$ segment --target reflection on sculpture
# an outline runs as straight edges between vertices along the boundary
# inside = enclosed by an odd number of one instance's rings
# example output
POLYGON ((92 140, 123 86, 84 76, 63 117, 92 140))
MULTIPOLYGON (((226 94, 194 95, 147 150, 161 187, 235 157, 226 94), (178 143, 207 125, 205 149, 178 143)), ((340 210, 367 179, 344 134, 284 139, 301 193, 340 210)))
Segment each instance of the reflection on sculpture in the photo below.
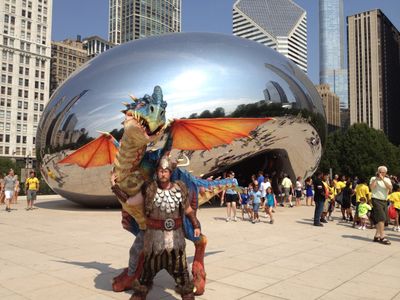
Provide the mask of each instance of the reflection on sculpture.
MULTIPOLYGON (((37 157, 44 169, 49 168, 52 172, 57 164, 63 181, 62 186, 49 177, 48 183, 56 192, 73 201, 90 206, 111 206, 117 203, 114 196, 109 191, 109 166, 82 170, 79 166, 58 164, 67 155, 98 136, 97 130, 111 133, 118 140, 122 137, 120 109, 122 102, 130 102, 129 95, 143 95, 159 83, 163 88, 164 98, 168 103, 167 119, 178 118, 238 116, 249 117, 275 117, 275 120, 262 125, 247 137, 241 138, 228 145, 222 145, 210 150, 173 150, 171 154, 177 158, 184 154, 190 159, 190 164, 185 168, 193 174, 205 176, 220 172, 228 168, 238 168, 244 165, 251 166, 261 162, 273 172, 283 170, 292 175, 310 176, 317 167, 325 140, 326 128, 322 103, 314 87, 305 74, 286 58, 268 48, 250 41, 227 35, 195 33, 180 33, 134 41, 116 47, 92 60, 70 78, 56 91, 46 109, 39 125, 37 141, 37 157), (264 92, 269 82, 276 82, 281 87, 280 94, 287 98, 279 103, 268 103, 264 92), (317 146, 309 142, 314 138, 320 142, 317 146)), ((149 150, 166 142, 165 134, 158 143, 148 147, 149 150)))

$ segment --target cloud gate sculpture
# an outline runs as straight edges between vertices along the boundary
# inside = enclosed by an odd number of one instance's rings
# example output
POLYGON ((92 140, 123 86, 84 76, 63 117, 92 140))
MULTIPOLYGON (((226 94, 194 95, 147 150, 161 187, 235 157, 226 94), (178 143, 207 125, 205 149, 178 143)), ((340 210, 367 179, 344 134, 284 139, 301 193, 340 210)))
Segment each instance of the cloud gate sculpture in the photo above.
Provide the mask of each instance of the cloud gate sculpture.
MULTIPOLYGON (((54 191, 68 199, 86 206, 106 207, 119 204, 110 189, 110 173, 112 165, 90 168, 83 168, 74 164, 63 164, 59 162, 77 149, 98 137, 99 131, 109 132, 118 140, 122 137, 123 102, 130 102, 133 96, 140 98, 147 94, 151 95, 155 86, 161 86, 164 99, 167 103, 166 119, 237 117, 274 117, 272 121, 263 124, 252 131, 249 137, 241 138, 229 144, 206 150, 187 151, 173 150, 172 155, 176 157, 185 157, 188 162, 185 168, 195 175, 205 177, 216 175, 231 168, 242 176, 239 181, 260 170, 266 170, 270 175, 278 176, 282 172, 288 173, 292 178, 296 176, 306 177, 312 175, 319 163, 326 136, 326 123, 322 102, 311 81, 294 63, 273 50, 254 42, 228 35, 203 33, 178 33, 138 40, 118 46, 94 58, 73 74, 54 93, 40 120, 37 136, 37 157, 43 176, 54 191)), ((155 144, 149 145, 148 149, 160 147, 166 140, 162 138, 155 144)))

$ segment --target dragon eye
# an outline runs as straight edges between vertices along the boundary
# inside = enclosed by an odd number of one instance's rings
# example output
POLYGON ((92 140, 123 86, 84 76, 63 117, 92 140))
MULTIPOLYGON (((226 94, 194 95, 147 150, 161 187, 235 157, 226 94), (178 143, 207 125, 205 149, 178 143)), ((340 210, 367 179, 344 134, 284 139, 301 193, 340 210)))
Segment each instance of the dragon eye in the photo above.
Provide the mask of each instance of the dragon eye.
POLYGON ((152 106, 150 106, 150 110, 152 114, 154 111, 154 107, 152 106))
POLYGON ((160 114, 160 116, 163 116, 165 111, 162 111, 160 114))

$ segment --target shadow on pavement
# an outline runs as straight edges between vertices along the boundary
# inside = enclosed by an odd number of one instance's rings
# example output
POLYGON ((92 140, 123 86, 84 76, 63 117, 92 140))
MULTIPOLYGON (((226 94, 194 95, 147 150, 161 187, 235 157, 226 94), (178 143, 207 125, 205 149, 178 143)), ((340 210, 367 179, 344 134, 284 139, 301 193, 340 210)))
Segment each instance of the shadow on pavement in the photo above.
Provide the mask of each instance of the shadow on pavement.
POLYGON ((58 210, 73 211, 78 211, 82 212, 87 211, 89 212, 94 211, 118 211, 121 209, 119 208, 101 208, 85 207, 65 199, 61 199, 59 200, 55 200, 43 201, 35 203, 34 205, 39 208, 44 209, 58 210))
POLYGON ((309 218, 311 219, 308 219, 296 220, 296 223, 308 225, 313 225, 313 219, 309 218))
POLYGON ((347 238, 352 239, 365 241, 372 242, 372 239, 365 237, 353 235, 342 235, 343 238, 347 238))
POLYGON ((94 269, 100 272, 94 279, 95 288, 108 291, 112 291, 112 285, 111 287, 112 278, 116 276, 124 270, 122 269, 115 269, 110 267, 111 264, 97 262, 97 261, 88 262, 68 261, 62 261, 58 260, 55 262, 59 262, 83 267, 87 269, 94 269))
MULTIPOLYGON (((94 284, 95 288, 107 291, 112 291, 112 279, 116 276, 120 274, 124 269, 116 269, 109 266, 112 264, 107 263, 103 263, 95 261, 87 262, 70 261, 66 261, 56 260, 56 262, 64 263, 82 267, 88 269, 94 269, 99 271, 99 273, 94 279, 94 284)), ((210 251, 205 254, 205 257, 215 254, 225 252, 223 251, 210 251)), ((187 257, 188 263, 193 263, 194 256, 187 257)), ((164 288, 174 288, 174 286, 167 286, 164 288)), ((131 291, 127 291, 124 293, 131 293, 131 291)), ((191 270, 188 271, 191 272, 191 270)))
POLYGON ((388 233, 387 236, 391 238, 390 239, 392 242, 393 240, 396 241, 400 241, 400 236, 398 234, 388 233))

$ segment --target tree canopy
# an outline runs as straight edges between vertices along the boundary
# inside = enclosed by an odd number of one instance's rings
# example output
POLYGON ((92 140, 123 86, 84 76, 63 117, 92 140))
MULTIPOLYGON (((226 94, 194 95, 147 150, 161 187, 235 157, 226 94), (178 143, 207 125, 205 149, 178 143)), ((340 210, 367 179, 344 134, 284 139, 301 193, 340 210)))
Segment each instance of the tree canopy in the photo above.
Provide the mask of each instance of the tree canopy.
POLYGON ((400 174, 400 148, 390 143, 385 134, 381 131, 369 127, 365 124, 354 124, 346 130, 333 132, 328 137, 324 153, 321 160, 320 169, 327 172, 331 167, 334 174, 341 174, 368 178, 374 174, 378 166, 383 165, 387 166, 390 174, 400 174))

